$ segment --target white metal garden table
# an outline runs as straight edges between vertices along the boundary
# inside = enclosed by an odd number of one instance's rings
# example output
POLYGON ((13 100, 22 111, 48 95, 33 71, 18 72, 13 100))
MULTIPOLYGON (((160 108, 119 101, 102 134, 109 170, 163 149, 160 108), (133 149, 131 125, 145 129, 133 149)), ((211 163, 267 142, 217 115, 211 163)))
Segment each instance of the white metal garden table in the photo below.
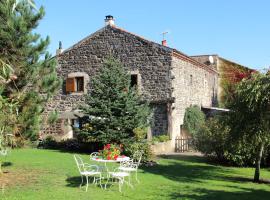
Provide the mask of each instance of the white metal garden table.
MULTIPOLYGON (((124 181, 124 177, 129 176, 129 173, 123 172, 110 172, 110 170, 108 168, 107 163, 118 163, 131 160, 130 159, 130 157, 124 156, 120 156, 115 160, 109 160, 98 157, 92 157, 91 160, 97 162, 104 163, 105 171, 107 174, 107 182, 105 184, 105 189, 106 189, 110 175, 115 176, 115 175, 119 175, 121 177, 115 177, 119 179, 119 190, 121 193, 121 184, 123 184, 125 180, 124 181)), ((130 186, 130 182, 129 180, 129 184, 130 186)))

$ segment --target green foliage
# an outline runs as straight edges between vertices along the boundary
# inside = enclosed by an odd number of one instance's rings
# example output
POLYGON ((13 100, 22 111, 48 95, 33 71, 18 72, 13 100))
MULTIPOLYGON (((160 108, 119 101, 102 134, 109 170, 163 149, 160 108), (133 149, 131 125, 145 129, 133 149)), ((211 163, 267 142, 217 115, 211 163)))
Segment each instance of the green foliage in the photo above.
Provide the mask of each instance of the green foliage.
MULTIPOLYGON (((237 166, 252 166, 256 163, 258 147, 259 141, 253 136, 248 133, 244 133, 238 128, 243 125, 238 123, 240 122, 235 119, 235 114, 234 112, 224 115, 217 115, 211 118, 206 121, 205 125, 203 125, 194 138, 194 142, 196 149, 200 151, 206 155, 216 159, 220 163, 224 163, 237 166)), ((262 164, 265 166, 269 166, 269 161, 267 164, 267 159, 270 155, 268 150, 264 155, 262 159, 262 164)), ((255 132, 252 133, 255 134, 255 132)))
POLYGON ((142 152, 142 162, 145 162, 153 160, 154 156, 152 151, 151 148, 150 144, 146 141, 142 141, 140 142, 130 142, 126 144, 124 144, 124 155, 126 155, 131 157, 135 154, 134 153, 139 151, 142 152))
POLYGON ((54 138, 49 136, 50 137, 45 138, 37 147, 39 148, 50 149, 55 149, 63 151, 77 152, 90 153, 96 151, 97 151, 102 148, 102 145, 99 143, 93 142, 89 142, 83 141, 77 138, 64 140, 60 141, 56 141, 54 138))
POLYGON ((200 128, 205 122, 205 116, 204 114, 197 105, 196 105, 186 108, 186 110, 184 118, 184 123, 183 125, 186 130, 193 136, 195 136, 200 129, 200 128))
POLYGON ((270 75, 268 74, 257 73, 252 75, 252 77, 248 79, 243 79, 237 87, 235 94, 235 101, 231 105, 232 113, 232 117, 233 131, 234 137, 239 138, 249 138, 252 140, 253 148, 257 150, 256 161, 256 168, 254 177, 254 181, 259 182, 260 166, 263 155, 264 148, 269 144, 270 140, 270 75))
MULTIPOLYGON (((91 118, 84 123, 89 123, 88 134, 104 144, 111 143, 124 143, 136 137, 133 131, 134 130, 139 127, 143 128, 148 126, 149 122, 150 110, 148 104, 142 101, 135 88, 130 88, 130 75, 128 75, 120 63, 112 58, 110 58, 104 62, 104 64, 100 70, 100 73, 93 78, 91 83, 92 89, 89 95, 86 96, 86 106, 82 107, 83 112, 91 118)), ((83 132, 86 132, 84 128, 83 132)))
POLYGON ((147 128, 142 128, 138 127, 140 128, 136 128, 133 130, 135 137, 136 141, 141 141, 145 139, 146 139, 147 133, 147 128))
POLYGON ((170 137, 169 136, 164 134, 165 135, 153 136, 152 138, 152 142, 153 144, 161 142, 165 142, 170 140, 170 137))
POLYGON ((57 111, 53 111, 49 114, 48 118, 48 122, 51 124, 55 123, 58 119, 59 117, 59 113, 57 111))
POLYGON ((38 10, 35 9, 34 4, 31 0, 27 1, 21 0, 22 1, 9 0, 7 1, 0 1, 0 56, 1 64, 0 68, 11 66, 12 70, 4 71, 0 72, 0 79, 6 76, 5 86, 1 88, 3 97, 3 94, 6 98, 15 99, 18 103, 18 118, 16 122, 18 125, 17 136, 35 139, 39 131, 41 119, 41 115, 44 109, 44 106, 49 97, 54 93, 61 83, 57 78, 56 69, 56 61, 48 53, 46 49, 49 44, 49 38, 41 39, 39 34, 34 33, 34 29, 37 27, 39 22, 43 17, 45 13, 43 7, 38 10))
POLYGON ((230 127, 227 126, 224 122, 224 118, 220 117, 214 117, 216 118, 211 118, 206 121, 206 122, 200 129, 197 133, 194 138, 194 142, 196 149, 207 155, 214 156, 220 161, 224 161, 226 159, 225 157, 225 153, 228 149, 229 143, 228 143, 230 135, 230 127))

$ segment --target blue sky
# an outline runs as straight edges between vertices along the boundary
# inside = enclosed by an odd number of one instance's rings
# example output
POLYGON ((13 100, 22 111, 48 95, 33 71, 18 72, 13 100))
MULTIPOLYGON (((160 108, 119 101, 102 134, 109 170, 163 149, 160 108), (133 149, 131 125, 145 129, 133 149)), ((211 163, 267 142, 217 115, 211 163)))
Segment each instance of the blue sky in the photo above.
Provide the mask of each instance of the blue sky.
POLYGON ((35 0, 38 6, 43 5, 46 11, 46 15, 36 31, 44 37, 49 35, 51 39, 51 43, 48 50, 53 54, 58 46, 58 41, 62 41, 63 48, 67 48, 87 36, 104 26, 104 21, 105 15, 113 15, 116 21, 116 25, 129 31, 135 33, 155 42, 159 42, 163 39, 161 33, 165 31, 169 31, 166 37, 169 46, 177 49, 189 55, 216 54, 220 56, 250 67, 258 69, 268 68, 270 64, 270 1, 266 0, 157 0, 134 0, 132 1, 124 0, 47 0, 35 0))

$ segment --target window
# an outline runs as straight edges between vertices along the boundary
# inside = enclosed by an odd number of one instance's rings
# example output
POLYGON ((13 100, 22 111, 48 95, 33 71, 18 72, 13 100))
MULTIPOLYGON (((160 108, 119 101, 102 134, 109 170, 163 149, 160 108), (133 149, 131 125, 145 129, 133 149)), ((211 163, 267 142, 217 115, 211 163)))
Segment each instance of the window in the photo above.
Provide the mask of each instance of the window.
POLYGON ((72 78, 67 78, 66 81, 66 92, 84 92, 84 77, 70 77, 72 78))
POLYGON ((189 85, 191 86, 193 83, 193 75, 190 75, 189 80, 189 85))
POLYGON ((80 122, 80 120, 79 119, 75 119, 73 120, 72 121, 72 126, 75 128, 80 128, 81 127, 80 122))
POLYGON ((76 91, 77 92, 83 92, 84 90, 84 77, 75 77, 76 91))
POLYGON ((131 77, 131 83, 130 83, 132 88, 133 87, 135 86, 136 88, 138 85, 138 75, 136 74, 132 74, 131 77))

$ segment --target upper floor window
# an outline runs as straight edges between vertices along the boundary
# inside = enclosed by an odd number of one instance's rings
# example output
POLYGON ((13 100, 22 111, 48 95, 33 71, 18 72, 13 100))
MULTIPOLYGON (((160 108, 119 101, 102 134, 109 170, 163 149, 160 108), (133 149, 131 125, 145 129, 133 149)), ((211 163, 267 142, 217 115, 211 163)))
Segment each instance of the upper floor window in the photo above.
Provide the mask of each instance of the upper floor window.
POLYGON ((76 92, 84 92, 84 77, 75 77, 75 84, 76 92))
POLYGON ((86 85, 89 81, 89 77, 86 73, 82 72, 76 72, 68 74, 68 78, 66 80, 66 93, 82 94, 88 92, 86 91, 87 85, 86 85))

